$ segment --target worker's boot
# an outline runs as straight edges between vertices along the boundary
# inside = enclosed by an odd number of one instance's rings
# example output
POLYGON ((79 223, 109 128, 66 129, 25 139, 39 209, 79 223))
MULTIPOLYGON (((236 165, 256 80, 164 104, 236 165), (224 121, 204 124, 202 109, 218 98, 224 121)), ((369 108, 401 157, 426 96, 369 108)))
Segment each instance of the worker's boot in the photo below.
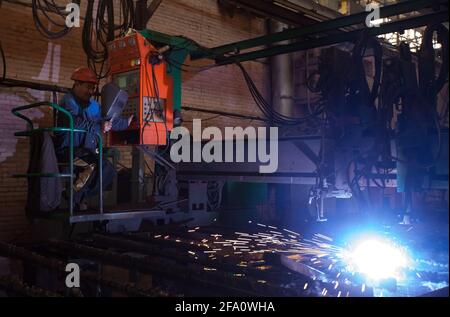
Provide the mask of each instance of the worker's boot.
POLYGON ((78 175, 78 176, 74 182, 73 186, 75 191, 78 192, 84 187, 90 178, 94 170, 95 166, 95 164, 88 164, 82 160, 81 159, 77 159, 74 161, 74 165, 82 169, 82 170, 78 175))

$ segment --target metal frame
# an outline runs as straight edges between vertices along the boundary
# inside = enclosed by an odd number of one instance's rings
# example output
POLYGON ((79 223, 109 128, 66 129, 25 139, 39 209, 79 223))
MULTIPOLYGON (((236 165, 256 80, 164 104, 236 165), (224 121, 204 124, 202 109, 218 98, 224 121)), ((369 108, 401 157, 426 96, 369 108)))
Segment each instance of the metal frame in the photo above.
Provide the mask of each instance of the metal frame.
MULTIPOLYGON (((23 137, 28 137, 33 134, 45 132, 69 132, 69 174, 55 173, 46 174, 44 173, 36 173, 15 175, 15 177, 25 178, 32 177, 51 177, 70 178, 70 186, 69 204, 70 220, 71 224, 74 217, 73 206, 73 185, 72 187, 74 176, 74 133, 87 133, 87 131, 74 128, 74 121, 70 112, 56 104, 48 102, 41 102, 14 108, 11 111, 14 115, 27 122, 28 126, 28 130, 24 131, 16 132, 14 136, 23 137), (49 106, 55 111, 61 112, 69 118, 69 127, 63 128, 59 127, 43 128, 34 129, 34 125, 31 119, 22 114, 21 111, 42 107, 43 106, 49 106)), ((103 193, 103 141, 100 133, 96 133, 97 137, 98 137, 99 151, 100 193, 103 193)), ((99 194, 99 210, 101 216, 103 213, 103 195, 99 194)))
MULTIPOLYGON (((306 26, 289 29, 284 31, 224 45, 205 50, 199 50, 191 52, 191 56, 193 60, 203 58, 213 58, 221 56, 225 54, 234 53, 238 54, 243 50, 269 45, 288 40, 303 38, 307 41, 309 36, 316 35, 327 32, 338 33, 343 31, 340 29, 365 23, 368 12, 362 12, 357 14, 342 17, 306 26)), ((387 6, 380 7, 380 18, 384 18, 397 15, 428 8, 448 5, 448 0, 437 0, 433 1, 427 0, 410 0, 387 6)), ((371 35, 382 34, 392 32, 388 29, 393 27, 391 26, 385 30, 386 24, 380 27, 366 28, 366 30, 376 33, 371 35)), ((407 24, 408 19, 397 21, 402 23, 398 25, 399 29, 413 27, 417 27, 416 23, 411 22, 411 26, 407 24)), ((257 52, 264 52, 264 54, 249 56, 248 60, 271 56, 269 53, 263 50, 257 52)), ((305 49, 293 46, 291 50, 277 53, 280 54, 305 49)), ((428 21, 436 23, 440 21, 435 20, 429 15, 428 21)), ((345 37, 333 43, 349 40, 345 37)), ((422 26, 423 21, 421 21, 418 26, 422 26)), ((448 14, 444 21, 448 21, 448 14)), ((326 43, 318 45, 330 45, 326 43)))
POLYGON ((395 22, 385 24, 380 27, 367 28, 362 30, 358 30, 332 35, 319 37, 315 39, 308 39, 292 44, 274 46, 270 48, 241 54, 233 55, 229 57, 220 57, 216 58, 216 64, 221 66, 239 62, 243 62, 278 55, 290 53, 344 42, 357 40, 362 34, 369 36, 375 36, 383 34, 401 31, 408 29, 420 27, 432 23, 441 23, 449 20, 448 10, 444 10, 438 12, 407 19, 400 20, 395 22))
POLYGON ((90 222, 97 221, 124 220, 131 219, 143 218, 159 214, 163 211, 160 210, 145 210, 141 211, 126 211, 116 212, 97 214, 88 214, 72 216, 70 220, 70 223, 90 222))
POLYGON ((241 0, 228 0, 228 2, 237 6, 244 8, 248 10, 264 17, 269 17, 279 21, 285 23, 293 25, 301 25, 301 22, 308 19, 303 13, 299 13, 281 6, 265 1, 241 0))
POLYGON ((15 108, 11 110, 14 115, 27 122, 29 129, 25 131, 16 132, 14 136, 23 137, 28 137, 35 133, 50 132, 69 132, 70 136, 69 147, 69 174, 57 173, 43 174, 45 173, 23 174, 13 176, 22 178, 35 177, 58 177, 70 179, 70 194, 69 211, 70 215, 69 220, 71 224, 83 222, 99 221, 118 220, 137 218, 142 218, 162 212, 159 210, 152 210, 138 211, 132 210, 113 213, 105 213, 103 205, 103 142, 101 134, 97 133, 99 148, 99 166, 100 180, 99 209, 99 214, 90 214, 74 215, 73 206, 73 193, 74 165, 73 166, 74 156, 73 133, 86 133, 86 131, 74 128, 74 121, 72 115, 68 111, 56 104, 48 102, 41 102, 15 108), (58 127, 34 129, 33 121, 19 112, 40 107, 42 106, 49 106, 54 110, 62 113, 69 118, 69 128, 64 128, 58 127))

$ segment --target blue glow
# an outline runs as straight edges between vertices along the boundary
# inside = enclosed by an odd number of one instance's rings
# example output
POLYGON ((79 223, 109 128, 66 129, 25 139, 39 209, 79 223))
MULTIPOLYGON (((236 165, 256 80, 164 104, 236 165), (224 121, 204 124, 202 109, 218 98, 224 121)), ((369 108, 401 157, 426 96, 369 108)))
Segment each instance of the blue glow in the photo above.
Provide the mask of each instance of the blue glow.
POLYGON ((345 257, 351 271, 358 272, 370 279, 375 280, 380 280, 390 278, 395 278, 398 280, 402 278, 402 270, 409 266, 410 261, 409 257, 405 249, 388 240, 377 237, 370 237, 358 241, 351 249, 346 252, 345 257))

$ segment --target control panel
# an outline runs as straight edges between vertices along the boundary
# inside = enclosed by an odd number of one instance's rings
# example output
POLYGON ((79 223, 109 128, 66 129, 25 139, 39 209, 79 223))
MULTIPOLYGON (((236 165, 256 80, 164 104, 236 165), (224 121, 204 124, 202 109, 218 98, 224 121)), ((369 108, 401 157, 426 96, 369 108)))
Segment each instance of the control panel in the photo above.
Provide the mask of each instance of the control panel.
POLYGON ((173 128, 173 78, 167 74, 167 66, 165 61, 154 57, 159 55, 157 49, 140 34, 136 33, 108 43, 109 63, 111 80, 121 89, 127 91, 129 97, 128 102, 123 111, 123 117, 135 116, 133 122, 126 131, 110 131, 110 145, 136 145, 140 144, 153 145, 166 145, 169 133, 173 128))

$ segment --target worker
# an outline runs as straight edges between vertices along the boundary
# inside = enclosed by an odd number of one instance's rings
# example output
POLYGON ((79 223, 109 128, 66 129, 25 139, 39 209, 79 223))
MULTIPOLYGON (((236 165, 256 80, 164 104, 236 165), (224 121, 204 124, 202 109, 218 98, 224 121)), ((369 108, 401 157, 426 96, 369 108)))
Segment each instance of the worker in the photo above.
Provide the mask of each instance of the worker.
MULTIPOLYGON (((86 131, 86 133, 75 132, 73 141, 74 151, 74 169, 76 177, 73 185, 74 193, 74 202, 75 210, 82 211, 88 210, 87 199, 99 193, 100 181, 99 169, 97 167, 99 161, 98 140, 98 135, 102 133, 106 133, 111 130, 118 131, 127 129, 133 120, 133 116, 126 118, 120 117, 111 119, 106 118, 102 118, 100 105, 96 100, 92 99, 98 82, 96 74, 90 69, 86 67, 81 67, 76 69, 71 77, 74 82, 72 89, 61 99, 60 106, 70 112, 73 118, 74 128, 86 131)), ((56 134, 56 151, 59 162, 68 162, 70 142, 70 134, 67 132, 60 132, 56 134)), ((103 188, 106 188, 112 181, 116 173, 112 165, 107 159, 103 158, 103 188)), ((58 127, 68 127, 68 117, 63 114, 58 114, 58 127)))

